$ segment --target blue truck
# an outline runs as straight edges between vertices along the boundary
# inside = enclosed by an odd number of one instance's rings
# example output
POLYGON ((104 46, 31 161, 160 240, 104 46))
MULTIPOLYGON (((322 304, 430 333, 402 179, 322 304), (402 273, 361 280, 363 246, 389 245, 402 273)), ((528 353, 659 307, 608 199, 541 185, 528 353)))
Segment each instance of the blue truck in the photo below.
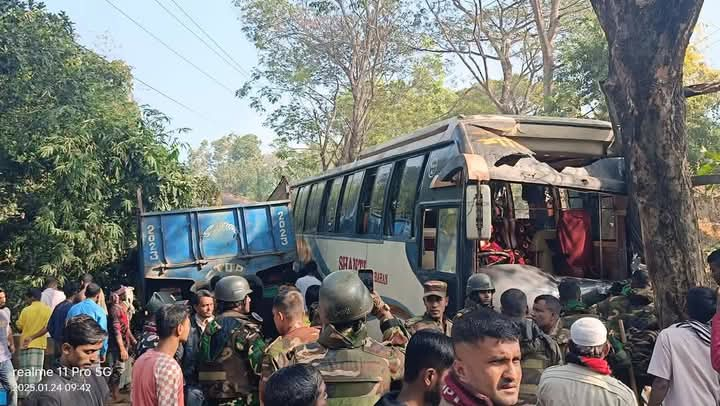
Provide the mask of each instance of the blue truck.
POLYGON ((282 282, 283 274, 291 270, 297 254, 291 213, 288 206, 289 201, 275 201, 262 203, 203 208, 196 208, 172 211, 139 213, 139 253, 141 298, 147 300, 155 291, 163 291, 187 298, 190 291, 207 286, 214 275, 257 275, 266 287, 265 297, 273 296, 272 290, 282 282))

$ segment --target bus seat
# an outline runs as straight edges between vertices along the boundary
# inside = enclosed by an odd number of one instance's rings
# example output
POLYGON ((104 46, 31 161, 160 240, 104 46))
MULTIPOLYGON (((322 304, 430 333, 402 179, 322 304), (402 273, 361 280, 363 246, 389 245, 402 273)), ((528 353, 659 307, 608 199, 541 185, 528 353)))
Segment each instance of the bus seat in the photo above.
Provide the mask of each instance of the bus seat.
POLYGON ((541 269, 548 274, 554 274, 553 259, 554 254, 550 246, 549 242, 556 239, 556 230, 540 230, 535 232, 528 250, 533 255, 529 256, 534 260, 533 265, 541 269))
POLYGON ((514 227, 514 223, 512 223, 512 220, 506 219, 495 219, 493 226, 493 236, 492 240, 496 241, 499 244, 505 249, 515 249, 514 227))
POLYGON ((559 241, 561 250, 565 256, 568 264, 572 270, 573 275, 567 276, 585 277, 585 272, 591 270, 593 265, 593 248, 591 232, 591 219, 589 213, 583 209, 568 209, 560 212, 560 216, 557 227, 557 237, 559 241))
POLYGON ((518 247, 516 236, 516 226, 515 219, 505 219, 505 231, 507 235, 508 243, 508 248, 513 249, 517 249, 518 247))

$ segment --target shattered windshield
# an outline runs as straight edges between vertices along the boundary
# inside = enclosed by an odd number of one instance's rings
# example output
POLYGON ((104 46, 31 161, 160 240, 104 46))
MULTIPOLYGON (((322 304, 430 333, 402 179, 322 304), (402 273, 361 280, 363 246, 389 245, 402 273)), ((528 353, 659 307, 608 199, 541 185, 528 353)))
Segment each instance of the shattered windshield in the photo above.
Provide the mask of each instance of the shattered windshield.
MULTIPOLYGON (((500 117, 496 120, 489 120, 481 125, 473 124, 466 127, 473 153, 482 156, 486 162, 492 179, 566 187, 575 189, 625 194, 626 190, 623 169, 622 159, 614 157, 591 156, 580 152, 556 151, 556 163, 549 159, 540 160, 534 152, 514 139, 513 137, 519 136, 519 125, 514 119, 507 117, 500 117), (578 166, 569 166, 573 162, 578 166), (558 170, 553 165, 563 170, 558 170)), ((584 133, 579 129, 576 137, 581 137, 584 133)), ((588 142, 578 138, 578 145, 588 142)))

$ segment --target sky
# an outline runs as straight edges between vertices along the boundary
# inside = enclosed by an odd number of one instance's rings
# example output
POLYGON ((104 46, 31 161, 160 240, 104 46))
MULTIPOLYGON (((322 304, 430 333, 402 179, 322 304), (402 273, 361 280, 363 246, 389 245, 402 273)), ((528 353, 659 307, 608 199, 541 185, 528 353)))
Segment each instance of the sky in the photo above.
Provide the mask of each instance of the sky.
MULTIPOLYGON (((263 125, 264 118, 249 106, 249 101, 234 96, 234 91, 242 86, 257 61, 256 49, 244 36, 238 10, 230 0, 44 0, 48 10, 55 12, 64 11, 73 22, 79 42, 110 59, 121 59, 131 66, 135 79, 134 97, 141 104, 146 104, 161 111, 171 118, 171 127, 191 129, 181 135, 180 140, 195 148, 204 140, 214 140, 232 132, 239 134, 254 133, 263 141, 264 150, 268 150, 273 138, 273 131, 263 125), (206 42, 208 47, 176 20, 171 13, 206 42), (214 43, 219 44, 223 51, 219 50, 214 43), (190 21, 183 11, 195 21, 190 21), (136 24, 122 13, 135 20, 136 24)), ((700 16, 701 27, 695 34, 698 45, 711 66, 720 69, 720 1, 706 1, 700 16)), ((455 80, 463 80, 461 72, 455 80)))

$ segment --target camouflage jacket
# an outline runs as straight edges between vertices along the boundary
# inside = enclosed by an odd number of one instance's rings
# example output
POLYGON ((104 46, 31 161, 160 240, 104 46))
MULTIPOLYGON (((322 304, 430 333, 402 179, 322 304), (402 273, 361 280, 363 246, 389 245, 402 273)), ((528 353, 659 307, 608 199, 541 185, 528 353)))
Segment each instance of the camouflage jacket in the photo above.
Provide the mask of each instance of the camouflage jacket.
POLYGON ((226 402, 233 401, 235 405, 255 405, 259 404, 257 392, 259 381, 260 369, 265 343, 261 334, 262 322, 258 315, 250 316, 233 311, 226 311, 207 325, 200 339, 198 359, 198 380, 208 399, 226 402))
MULTIPOLYGON (((598 312, 608 320, 609 335, 617 339, 620 337, 619 320, 623 320, 627 341, 624 346, 627 351, 638 384, 647 385, 652 384, 653 377, 647 374, 647 371, 659 330, 659 323, 655 312, 653 292, 650 288, 640 289, 632 289, 627 285, 622 291, 620 295, 609 298, 597 304, 598 312)), ((619 374, 618 378, 629 383, 629 375, 617 367, 613 369, 619 374)))
MULTIPOLYGON (((563 308, 554 337, 560 347, 563 358, 567 351, 568 344, 570 340, 570 326, 577 320, 584 317, 593 317, 599 319, 607 326, 608 322, 597 314, 597 305, 589 307, 580 302, 572 302, 563 306, 563 308)), ((611 351, 607 358, 613 370, 617 371, 630 366, 630 358, 617 334, 608 328, 608 341, 612 347, 611 351)))
POLYGON ((274 340, 265 350, 263 355, 261 369, 261 379, 264 384, 275 371, 287 366, 289 362, 288 357, 292 350, 300 345, 314 342, 318 340, 320 331, 317 327, 301 327, 291 331, 287 334, 274 340))
POLYGON ((619 325, 618 320, 623 320, 626 329, 633 328, 641 330, 659 330, 659 326, 653 301, 654 299, 652 290, 649 287, 644 289, 624 289, 621 295, 608 298, 596 305, 599 314, 608 321, 608 328, 615 332, 619 332, 619 325))
POLYGON ((473 302, 469 300, 466 300, 465 307, 457 312, 453 318, 453 322, 457 319, 474 310, 481 307, 486 307, 491 310, 495 310, 493 306, 484 306, 480 304, 473 302))
POLYGON ((384 345, 368 337, 366 328, 356 331, 339 332, 332 325, 325 325, 317 342, 303 345, 296 348, 290 356, 290 364, 303 363, 311 364, 320 370, 326 384, 328 396, 328 405, 348 405, 357 406, 374 405, 384 393, 389 392, 392 381, 400 381, 403 377, 403 370, 405 354, 401 348, 384 345))
POLYGON ((559 365, 562 361, 561 351, 556 341, 548 335, 544 334, 534 321, 527 319, 517 321, 521 331, 521 338, 520 343, 522 355, 521 361, 522 373, 522 378, 520 386, 520 401, 526 403, 535 404, 536 400, 536 393, 542 372, 547 368, 552 366, 559 365))
POLYGON ((417 316, 409 319, 405 322, 405 326, 409 334, 412 335, 421 330, 428 329, 434 330, 443 333, 448 336, 451 336, 452 325, 452 321, 446 318, 441 322, 435 320, 425 313, 421 316, 417 316))

